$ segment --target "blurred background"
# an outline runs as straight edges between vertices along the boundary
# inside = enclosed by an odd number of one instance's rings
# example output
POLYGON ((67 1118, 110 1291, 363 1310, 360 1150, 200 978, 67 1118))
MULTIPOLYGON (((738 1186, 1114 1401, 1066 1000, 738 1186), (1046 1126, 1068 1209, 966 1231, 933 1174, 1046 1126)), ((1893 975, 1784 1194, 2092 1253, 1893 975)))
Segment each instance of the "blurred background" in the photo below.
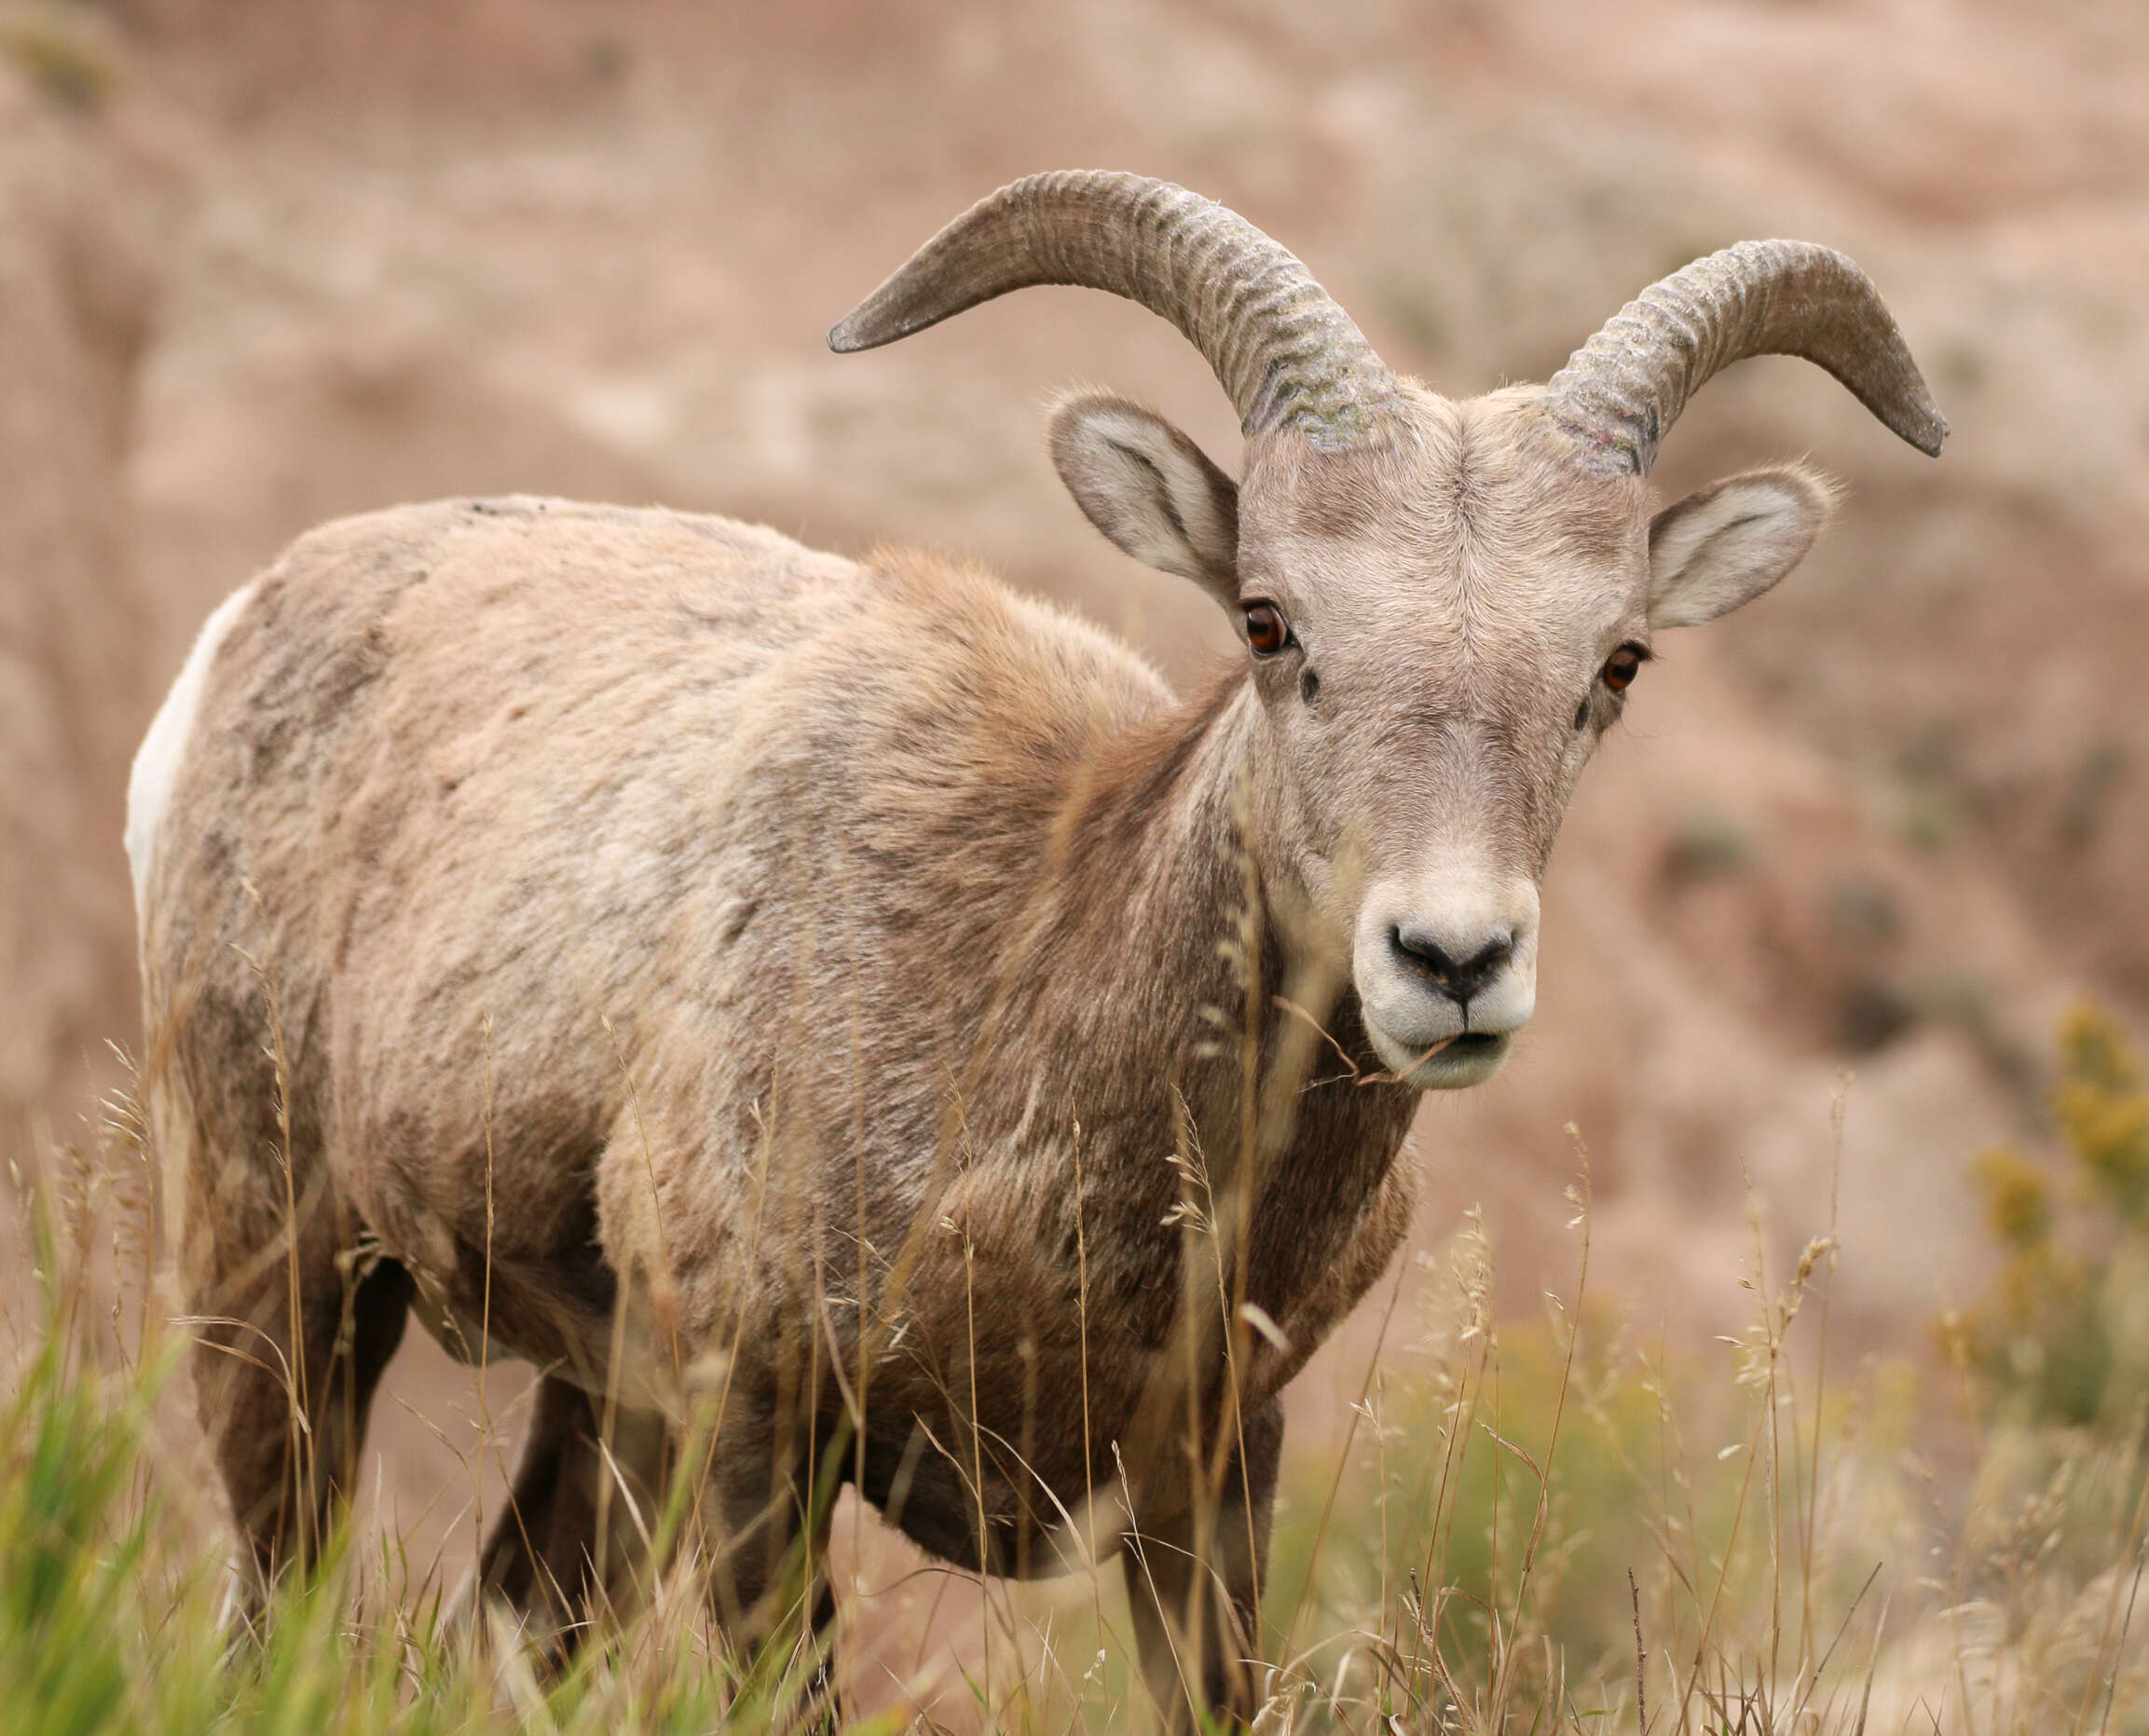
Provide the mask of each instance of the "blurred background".
MULTIPOLYGON (((95 1092, 137 1024, 120 813, 132 747, 209 608, 304 528, 328 516, 439 495, 536 490, 732 513, 850 553, 890 540, 964 553, 1125 633, 1177 679, 1228 649, 1224 623, 1194 588, 1134 567, 1096 538, 1058 486, 1040 443, 1041 406, 1071 382, 1143 397, 1233 466, 1234 418, 1192 349, 1132 305, 1074 291, 1029 291, 882 353, 832 358, 825 329, 943 221, 1007 179, 1043 167, 1122 167, 1183 182, 1236 208, 1300 253, 1393 362, 1457 396, 1549 373, 1633 293, 1698 254, 1748 235, 1812 238, 1857 257, 1893 305, 1955 430, 1937 464, 1896 443, 1817 369, 1768 358, 1719 376, 1684 417, 1656 473, 1668 497, 1743 465, 1804 454, 1848 485, 1837 526, 1790 581, 1735 618, 1667 642, 1578 796, 1547 885, 1540 1014, 1502 1078, 1422 1112, 1426 1247, 1483 1202, 1513 1306, 1572 1279, 1565 1188, 1586 1144, 1595 1203, 1594 1286, 1648 1332, 1700 1345, 1741 1317, 1751 1187, 1777 1258, 1828 1226, 1840 1135, 1840 1328, 1857 1350, 1925 1357, 1935 1311, 1980 1285, 1995 1258, 1965 1167, 1996 1141, 2045 1150, 2056 1019, 2087 993, 2140 1033, 2149 1013, 2149 16, 2126 0, 1629 0, 1616 8, 1567 0, 1128 0, 982 7, 924 0, 717 7, 682 0, 138 0, 25 7, 0 4, 0 1147, 21 1156, 91 1137, 95 1092)), ((414 1333, 377 1416, 378 1508, 417 1551, 468 1551, 464 1379, 414 1333)), ((1304 1428, 1330 1426, 1364 1360, 1348 1342, 1305 1377, 1304 1428)))

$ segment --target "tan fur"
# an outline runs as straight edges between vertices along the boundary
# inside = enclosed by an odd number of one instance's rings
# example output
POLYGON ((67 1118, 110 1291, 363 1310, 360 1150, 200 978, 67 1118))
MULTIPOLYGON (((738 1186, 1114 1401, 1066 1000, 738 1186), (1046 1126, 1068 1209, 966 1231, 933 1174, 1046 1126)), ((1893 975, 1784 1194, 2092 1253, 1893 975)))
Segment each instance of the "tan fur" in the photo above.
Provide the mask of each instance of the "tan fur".
MULTIPOLYGON (((469 1355, 479 1333, 548 1370, 543 1413, 511 1514, 486 1549, 486 1581, 536 1619, 588 1592, 589 1395, 611 1394, 650 1481, 697 1394, 722 1396, 711 1479, 727 1610, 746 1611, 765 1590, 809 1464, 829 1463, 937 1554, 1009 1573, 1055 1565, 1090 1494, 1113 1489, 1128 1537, 1184 1539, 1199 1501, 1177 1437, 1190 1382, 1205 1450, 1246 1448, 1224 1483, 1222 1626, 1249 1622, 1287 1380, 1387 1264, 1408 1222, 1412 1180, 1396 1161, 1417 1097, 1382 1072, 1353 950, 1369 897, 1455 874, 1535 888, 1576 774, 1620 704, 1596 679, 1608 652, 1648 631, 1648 504, 1639 480, 1584 474, 1527 390, 1455 404, 1410 386, 1393 443, 1324 454, 1286 434, 1254 439, 1239 500, 1238 590, 1285 610, 1303 651, 1220 670, 1185 700, 1111 638, 972 569, 906 553, 854 564, 726 520, 524 499, 402 508, 316 530, 267 573, 216 649, 145 870, 144 961, 164 1064, 153 1087, 180 1160, 182 1266, 194 1310, 243 1322, 208 1334, 253 1357, 203 1356, 200 1398, 241 1525, 267 1573, 318 1526, 409 1305, 469 1355), (293 1445, 267 1343, 304 1376, 316 1464, 293 1445), (1215 1315, 1219 1259, 1288 1347, 1215 1315), (285 1152, 297 1214, 298 1345, 287 1311, 285 1152), (1249 1019, 1262 1068, 1250 1100, 1239 1069, 1249 1019), (844 1434, 864 1379, 864 1445, 844 1434)), ((1244 1706, 1247 1679, 1224 1669, 1212 1632, 1203 1692, 1244 1706)))

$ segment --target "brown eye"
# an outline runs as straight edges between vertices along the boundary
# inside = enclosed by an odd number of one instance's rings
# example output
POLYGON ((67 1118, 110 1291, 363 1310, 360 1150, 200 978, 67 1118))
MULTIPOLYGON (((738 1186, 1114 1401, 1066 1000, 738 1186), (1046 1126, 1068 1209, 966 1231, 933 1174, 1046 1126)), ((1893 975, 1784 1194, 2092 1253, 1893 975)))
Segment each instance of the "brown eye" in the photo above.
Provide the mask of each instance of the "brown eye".
POLYGON ((1618 648, 1606 662, 1601 671, 1601 678, 1613 692, 1622 692, 1632 684, 1642 663, 1651 655, 1647 649, 1630 642, 1618 648))
POLYGON ((1256 657, 1272 656, 1281 651, 1291 641, 1290 628, 1280 611, 1272 604, 1255 603, 1246 607, 1245 615, 1249 646, 1256 657))

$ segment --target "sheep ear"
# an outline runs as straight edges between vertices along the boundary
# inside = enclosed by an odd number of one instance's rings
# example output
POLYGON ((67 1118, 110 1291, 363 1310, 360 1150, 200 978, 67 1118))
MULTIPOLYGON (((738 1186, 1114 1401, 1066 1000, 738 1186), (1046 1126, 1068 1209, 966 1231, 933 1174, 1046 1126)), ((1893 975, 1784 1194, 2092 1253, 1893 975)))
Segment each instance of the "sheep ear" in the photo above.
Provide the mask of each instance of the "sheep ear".
POLYGON ((1148 566, 1195 580, 1229 609, 1237 607, 1238 488, 1188 436, 1149 411, 1110 395, 1084 394, 1061 403, 1051 419, 1049 437, 1052 458, 1060 475, 1090 522, 1120 550, 1148 566))
POLYGON ((1650 583, 1648 617, 1653 627, 1696 625, 1728 612, 1773 587, 1801 560, 1831 515, 1835 490, 1826 479, 1797 466, 1738 474, 1693 493, 1657 514, 1649 528, 1650 583))

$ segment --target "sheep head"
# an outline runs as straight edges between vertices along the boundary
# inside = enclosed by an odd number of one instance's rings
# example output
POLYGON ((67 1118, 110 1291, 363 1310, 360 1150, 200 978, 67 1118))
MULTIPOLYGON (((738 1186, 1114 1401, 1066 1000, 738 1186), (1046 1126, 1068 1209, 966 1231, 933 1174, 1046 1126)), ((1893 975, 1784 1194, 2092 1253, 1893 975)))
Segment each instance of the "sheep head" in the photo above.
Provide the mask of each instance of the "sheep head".
POLYGON ((1692 392, 1722 365, 1758 352, 1800 354, 1829 369, 1902 438, 1936 455, 1947 430, 1887 310, 1863 272, 1841 254, 1798 241, 1745 242, 1699 261, 1643 292, 1547 382, 1455 402, 1394 374, 1296 258, 1235 214, 1180 187, 1127 174, 1064 171, 1018 181, 958 217, 829 335, 837 350, 870 349, 1025 284, 1076 283, 1128 295, 1174 321, 1208 360, 1243 420, 1244 478, 1237 485, 1184 434, 1145 408, 1089 393, 1062 403, 1051 421, 1053 460, 1085 514, 1126 554, 1201 584, 1238 625, 1257 704, 1250 738, 1252 844, 1278 914, 1300 949, 1338 961, 1377 1054, 1398 1076, 1425 1088, 1470 1086, 1492 1075, 1534 1006, 1540 883, 1573 784, 1662 631, 1714 619, 1772 587, 1804 555, 1831 510, 1828 485, 1799 466, 1738 474, 1658 510, 1647 484, 1659 443, 1692 392))

